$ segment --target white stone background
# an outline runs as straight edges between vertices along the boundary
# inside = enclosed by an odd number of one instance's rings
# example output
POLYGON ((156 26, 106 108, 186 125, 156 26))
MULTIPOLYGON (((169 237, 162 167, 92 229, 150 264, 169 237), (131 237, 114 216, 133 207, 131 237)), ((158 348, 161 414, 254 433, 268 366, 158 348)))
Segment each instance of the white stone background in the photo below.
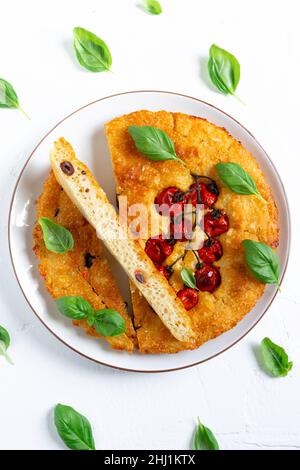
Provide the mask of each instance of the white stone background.
POLYGON ((196 415, 214 431, 223 449, 294 449, 300 447, 300 356, 299 223, 299 115, 300 37, 298 0, 217 0, 204 2, 197 0, 160 0, 165 12, 159 17, 147 15, 139 8, 137 0, 92 0, 78 1, 0 0, 0 76, 10 81, 18 92, 23 106, 33 119, 29 121, 16 111, 0 110, 0 240, 0 324, 5 325, 12 335, 11 354, 15 362, 14 368, 0 358, 0 449, 59 449, 64 448, 52 427, 52 409, 57 402, 69 403, 91 419, 98 449, 189 449, 196 415), (26 304, 13 275, 7 247, 7 219, 12 190, 24 161, 41 137, 60 119, 78 107, 98 98, 117 92, 139 89, 157 89, 185 93, 210 102, 231 114, 253 132, 275 162, 287 190, 292 214, 293 238, 290 260, 282 291, 258 326, 244 339, 229 351, 203 365, 182 371, 156 375, 127 373, 102 367, 77 355, 60 343, 45 329, 26 304), (246 106, 213 90, 203 78, 200 65, 206 57, 210 45, 215 42, 235 54, 241 63, 241 79, 238 91, 246 106), (72 28, 78 25, 90 29, 105 39, 111 49, 115 73, 89 74, 75 64, 72 52, 72 28), (258 367, 254 352, 255 347, 266 334, 286 348, 295 364, 288 378, 270 379, 258 367))

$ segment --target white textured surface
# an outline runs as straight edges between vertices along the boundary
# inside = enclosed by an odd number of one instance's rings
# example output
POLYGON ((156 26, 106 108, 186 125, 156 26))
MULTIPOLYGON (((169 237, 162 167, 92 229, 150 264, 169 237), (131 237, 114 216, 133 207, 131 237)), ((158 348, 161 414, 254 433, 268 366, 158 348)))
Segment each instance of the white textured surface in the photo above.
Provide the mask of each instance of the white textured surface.
POLYGON ((300 69, 299 39, 299 1, 284 2, 275 0, 258 1, 218 0, 209 3, 196 0, 161 0, 165 12, 159 17, 148 16, 136 6, 137 0, 88 0, 84 2, 32 1, 23 2, 12 0, 0 6, 2 20, 0 33, 1 55, 0 76, 10 81, 17 90, 22 105, 32 118, 31 123, 16 111, 0 110, 1 155, 0 192, 1 223, 0 262, 0 324, 6 325, 12 336, 11 355, 16 363, 13 368, 0 359, 0 449, 50 449, 63 448, 51 425, 53 405, 58 402, 70 404, 91 419, 98 448, 142 448, 175 449, 188 448, 196 416, 213 429, 222 449, 300 448, 299 307, 300 302, 299 281, 299 152, 298 147, 300 99, 298 81, 300 69), (7 213, 13 187, 24 161, 41 136, 61 118, 78 107, 102 96, 121 91, 149 88, 176 91, 196 96, 218 106, 234 116, 253 132, 276 164, 287 190, 292 211, 293 237, 291 258, 282 291, 263 320, 242 342, 221 356, 201 366, 180 372, 158 375, 143 375, 110 370, 89 362, 67 349, 46 331, 27 306, 13 276, 7 248, 7 213), (212 41, 235 53, 241 63, 242 71, 239 94, 248 105, 243 106, 237 100, 215 93, 205 81, 200 67, 212 41), (72 27, 80 25, 97 33, 106 40, 112 51, 114 74, 91 74, 79 68, 72 57, 72 27), (266 335, 285 346, 294 362, 293 372, 285 379, 271 379, 258 369, 254 353, 257 343, 266 335))

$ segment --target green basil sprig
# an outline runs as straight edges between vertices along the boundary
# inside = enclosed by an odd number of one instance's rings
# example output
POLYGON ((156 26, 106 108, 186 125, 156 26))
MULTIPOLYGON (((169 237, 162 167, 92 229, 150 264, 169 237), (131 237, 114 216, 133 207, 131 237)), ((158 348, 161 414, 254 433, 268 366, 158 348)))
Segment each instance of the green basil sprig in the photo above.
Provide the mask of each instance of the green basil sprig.
POLYGON ((13 364, 13 363, 10 357, 7 352, 8 349, 10 345, 10 336, 8 332, 4 327, 0 325, 0 356, 2 355, 12 366, 13 364))
POLYGON ((275 377, 283 377, 287 375, 292 368, 293 362, 289 361, 288 355, 283 348, 278 345, 274 343, 267 337, 262 340, 260 348, 261 356, 263 365, 266 371, 271 375, 275 377))
POLYGON ((136 147, 138 151, 142 153, 146 156, 151 160, 156 161, 175 160, 184 163, 176 154, 176 153, 173 141, 170 138, 164 131, 158 128, 150 126, 129 126, 128 131, 134 141, 136 147))
POLYGON ((162 8, 160 4, 157 0, 144 0, 144 6, 145 10, 151 14, 156 15, 158 15, 162 13, 162 8))
POLYGON ((125 332, 126 326, 125 320, 123 318, 116 310, 110 309, 103 309, 94 311, 93 307, 83 297, 77 296, 64 296, 66 297, 61 297, 56 300, 56 304, 59 311, 62 315, 75 320, 81 320, 86 319, 89 325, 90 326, 94 326, 97 332, 103 336, 110 337, 119 335, 125 332))
POLYGON ((219 47, 214 43, 210 48, 209 53, 208 70, 210 78, 213 83, 218 89, 222 93, 226 95, 230 94, 235 96, 235 91, 238 85, 240 78, 240 65, 237 59, 231 54, 227 51, 219 47))
POLYGON ((219 445, 214 435, 211 430, 202 424, 198 417, 193 442, 193 450, 219 450, 219 445))
POLYGON ((190 269, 186 268, 183 268, 181 271, 180 276, 181 274, 181 278, 185 286, 195 289, 197 289, 195 278, 194 274, 192 273, 190 269))
POLYGON ((91 32, 83 28, 79 27, 75 27, 73 31, 74 39, 74 48, 79 64, 88 70, 94 72, 98 72, 109 71, 112 63, 112 59, 110 51, 108 47, 104 41, 97 36, 91 32))
POLYGON ((12 85, 4 79, 0 78, 0 108, 13 108, 17 109, 29 119, 31 119, 30 118, 20 106, 18 97, 12 85))
POLYGON ((54 422, 59 435, 68 448, 72 450, 95 450, 95 445, 91 425, 88 419, 69 406, 61 404, 57 404, 54 411, 54 422))
POLYGON ((245 250, 245 256, 248 267, 254 276, 260 281, 266 284, 276 284, 279 288, 279 281, 280 267, 279 258, 271 247, 264 243, 251 240, 243 240, 242 244, 245 250))
POLYGON ((242 166, 237 163, 231 162, 226 163, 218 163, 216 166, 217 172, 222 181, 234 192, 243 195, 256 195, 260 199, 265 202, 266 202, 264 198, 260 195, 255 182, 251 176, 244 170, 242 166))
POLYGON ((43 232, 43 236, 46 248, 50 251, 60 254, 64 254, 69 251, 73 249, 74 245, 74 241, 71 232, 62 226, 54 222, 50 219, 46 217, 39 218, 39 223, 41 226, 43 232))

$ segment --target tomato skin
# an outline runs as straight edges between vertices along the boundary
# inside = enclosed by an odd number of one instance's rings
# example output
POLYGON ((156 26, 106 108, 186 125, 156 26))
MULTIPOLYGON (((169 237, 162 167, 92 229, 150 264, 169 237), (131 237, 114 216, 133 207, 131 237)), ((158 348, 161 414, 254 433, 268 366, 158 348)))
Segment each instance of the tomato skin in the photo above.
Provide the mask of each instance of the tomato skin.
POLYGON ((225 212, 215 209, 210 211, 204 215, 204 230, 208 236, 213 238, 222 234, 228 231, 229 227, 229 220, 227 215, 225 212))
POLYGON ((169 280, 173 273, 173 269, 169 266, 159 265, 161 264, 156 264, 156 269, 168 280, 169 280))
POLYGON ((145 251, 151 260, 155 263, 161 264, 169 256, 170 256, 173 251, 174 247, 173 243, 166 239, 163 239, 161 233, 159 236, 148 239, 145 246, 145 251))
POLYGON ((186 310, 189 310, 196 306, 198 302, 198 294, 196 290, 191 288, 186 287, 182 289, 177 293, 177 296, 182 302, 186 310))
POLYGON ((196 284, 198 289, 203 292, 207 292, 211 293, 215 291, 219 287, 221 283, 221 277, 219 269, 217 267, 206 265, 201 268, 196 270, 195 274, 196 284))
POLYGON ((184 206, 188 200, 187 196, 178 188, 174 186, 172 186, 162 190, 156 197, 154 202, 158 206, 166 206, 164 207, 156 207, 157 210, 160 215, 168 215, 173 212, 173 216, 182 212, 183 212, 184 206))
POLYGON ((196 207, 197 203, 204 204, 209 206, 213 206, 216 202, 218 198, 218 194, 219 194, 217 187, 212 185, 212 183, 208 184, 200 182, 198 183, 200 195, 200 202, 198 202, 197 186, 196 182, 192 184, 189 189, 191 190, 190 195, 190 200, 192 205, 196 207))
POLYGON ((204 243, 202 248, 198 250, 198 254, 201 261, 202 262, 206 264, 211 264, 218 260, 222 257, 223 253, 223 249, 221 244, 219 240, 215 239, 209 238, 204 243))

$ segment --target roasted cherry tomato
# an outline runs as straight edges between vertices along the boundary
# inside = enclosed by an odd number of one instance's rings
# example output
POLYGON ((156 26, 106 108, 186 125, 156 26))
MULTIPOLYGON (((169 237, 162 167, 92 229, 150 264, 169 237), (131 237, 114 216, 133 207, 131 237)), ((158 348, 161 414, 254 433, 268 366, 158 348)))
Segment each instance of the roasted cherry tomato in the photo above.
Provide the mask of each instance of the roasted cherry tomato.
POLYGON ((175 215, 182 212, 184 204, 186 204, 189 198, 180 190, 176 187, 172 186, 167 188, 163 190, 157 195, 155 199, 155 204, 160 207, 157 207, 157 210, 160 215, 175 215))
POLYGON ((208 236, 213 238, 222 234, 228 231, 229 227, 229 221, 228 216, 224 212, 217 209, 213 209, 207 213, 204 217, 204 229, 208 236))
POLYGON ((216 202, 218 198, 219 192, 217 187, 215 183, 213 182, 207 184, 199 181, 198 186, 199 186, 199 190, 200 202, 198 200, 197 187, 197 183, 192 184, 189 189, 191 190, 190 195, 190 200, 192 205, 196 207, 197 203, 204 204, 209 206, 213 206, 216 202))
POLYGON ((186 287, 182 289, 177 293, 177 296, 182 302, 186 310, 189 310, 196 306, 198 302, 198 294, 196 290, 191 288, 186 287))
POLYGON ((221 276, 218 268, 213 266, 206 265, 201 268, 196 270, 195 275, 196 283, 197 287, 200 291, 204 291, 212 293, 220 286, 221 282, 221 276))
POLYGON ((201 261, 206 264, 211 264, 218 260, 222 257, 223 253, 223 251, 221 243, 216 239, 210 238, 206 240, 205 241, 201 249, 198 250, 198 254, 201 261))
POLYGON ((171 255, 174 247, 174 242, 170 240, 164 239, 161 234, 159 236, 148 239, 145 246, 145 251, 150 258, 154 263, 162 263, 167 257, 171 255))

